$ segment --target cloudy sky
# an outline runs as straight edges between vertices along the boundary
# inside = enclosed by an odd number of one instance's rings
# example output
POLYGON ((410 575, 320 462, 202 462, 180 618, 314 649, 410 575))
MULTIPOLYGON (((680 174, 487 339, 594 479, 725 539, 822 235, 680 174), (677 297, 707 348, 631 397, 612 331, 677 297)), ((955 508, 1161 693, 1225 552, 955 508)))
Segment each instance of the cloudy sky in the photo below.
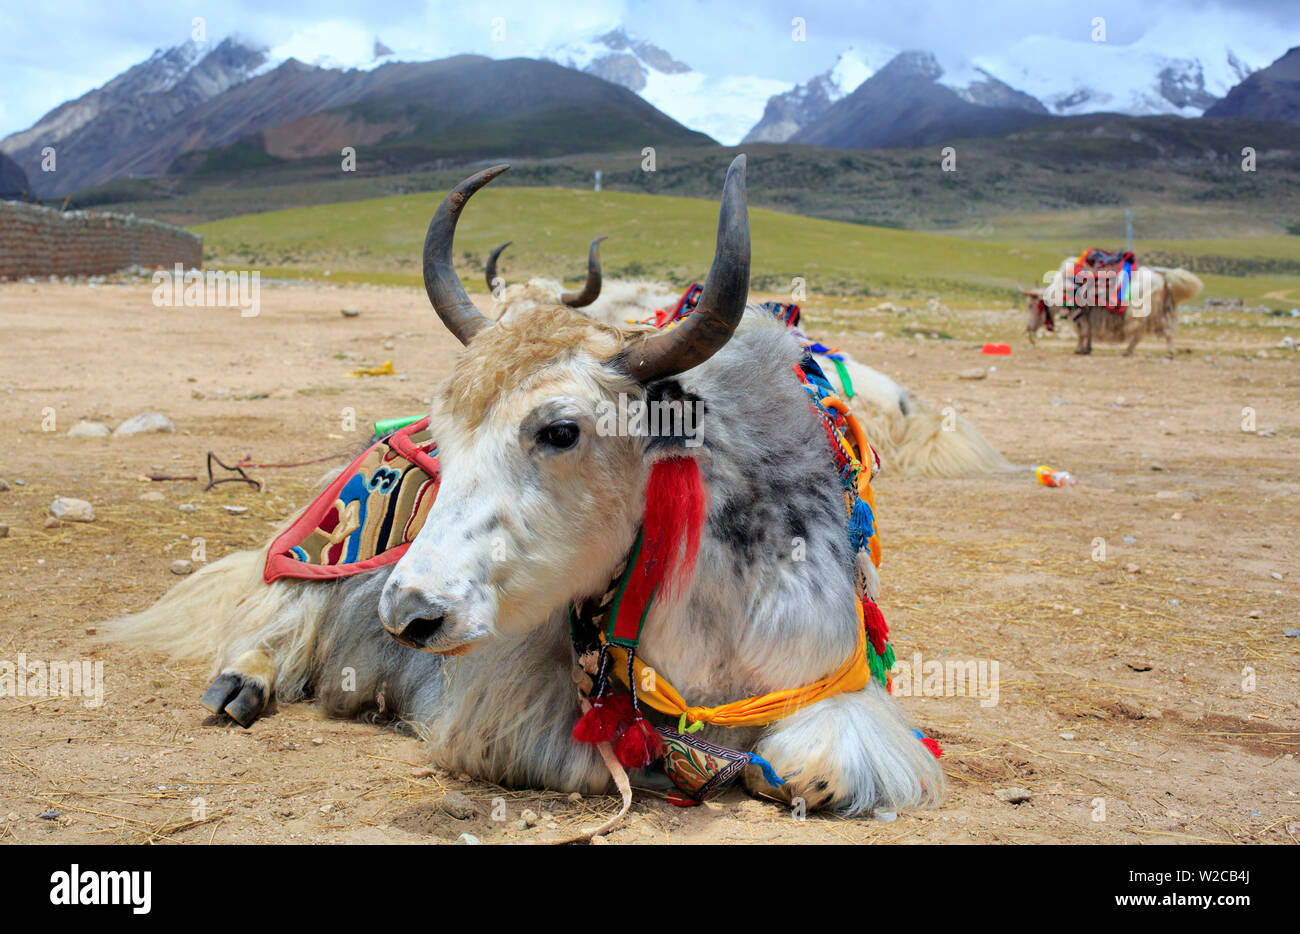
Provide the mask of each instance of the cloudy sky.
POLYGON ((210 41, 233 33, 311 62, 327 54, 343 61, 358 61, 377 36, 405 58, 433 58, 467 51, 497 57, 536 56, 571 39, 586 38, 620 24, 704 73, 761 75, 794 83, 826 70, 846 45, 875 43, 933 50, 945 64, 999 51, 1026 35, 1086 38, 1096 15, 1106 18, 1107 41, 1124 46, 1157 29, 1168 48, 1185 35, 1189 50, 1214 37, 1231 36, 1274 55, 1300 43, 1300 3, 1295 0, 1062 0, 751 0, 701 3, 690 0, 485 0, 478 2, 358 0, 139 0, 126 4, 105 0, 43 0, 38 4, 5 0, 0 18, 0 136, 26 128, 53 107, 102 84, 158 49, 189 39, 195 16, 203 18, 210 41), (797 16, 806 23, 806 41, 792 41, 792 22, 797 16))

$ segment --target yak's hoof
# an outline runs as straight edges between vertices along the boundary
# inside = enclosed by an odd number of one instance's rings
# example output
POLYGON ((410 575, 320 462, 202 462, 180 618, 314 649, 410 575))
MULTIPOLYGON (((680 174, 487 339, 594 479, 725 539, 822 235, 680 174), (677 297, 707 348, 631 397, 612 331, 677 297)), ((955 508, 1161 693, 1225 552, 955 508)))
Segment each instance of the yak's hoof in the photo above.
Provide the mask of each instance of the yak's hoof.
POLYGON ((1088 349, 1076 349, 1074 352, 1075 355, 1088 355, 1092 352, 1090 348, 1088 349))
POLYGON ((201 697, 200 703, 215 714, 223 713, 247 729, 266 709, 268 698, 267 686, 258 679, 251 678, 233 671, 222 672, 201 697))

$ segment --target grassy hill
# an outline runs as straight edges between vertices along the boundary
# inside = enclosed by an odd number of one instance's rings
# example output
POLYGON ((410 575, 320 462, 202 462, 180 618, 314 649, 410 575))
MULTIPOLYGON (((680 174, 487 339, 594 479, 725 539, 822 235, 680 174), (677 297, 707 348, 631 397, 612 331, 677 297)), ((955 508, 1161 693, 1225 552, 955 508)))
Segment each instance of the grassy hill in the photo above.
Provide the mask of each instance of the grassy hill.
MULTIPOLYGON (((482 291, 482 264, 491 248, 504 240, 514 240, 500 267, 509 282, 540 273, 576 282, 583 276, 586 245, 595 234, 610 236, 602 248, 607 275, 661 277, 680 284, 702 276, 711 258, 717 211, 715 200, 556 188, 492 187, 478 194, 462 219, 457 238, 457 259, 463 279, 472 291, 482 291)), ((831 294, 1011 304, 1017 284, 1029 286, 1073 248, 1057 242, 983 240, 802 217, 762 208, 751 208, 754 286, 762 290, 787 291, 794 277, 804 277, 810 294, 831 294)), ((419 193, 249 214, 198 225, 210 265, 261 269, 264 275, 349 281, 420 285, 420 251, 426 227, 442 193, 419 193)), ((1286 297, 1267 299, 1268 293, 1300 294, 1300 273, 1268 272, 1208 276, 1209 294, 1282 308, 1297 304, 1286 297)), ((1206 255, 1232 254, 1232 240, 1196 243, 1206 255)), ((751 192, 760 185, 751 177, 751 192)))

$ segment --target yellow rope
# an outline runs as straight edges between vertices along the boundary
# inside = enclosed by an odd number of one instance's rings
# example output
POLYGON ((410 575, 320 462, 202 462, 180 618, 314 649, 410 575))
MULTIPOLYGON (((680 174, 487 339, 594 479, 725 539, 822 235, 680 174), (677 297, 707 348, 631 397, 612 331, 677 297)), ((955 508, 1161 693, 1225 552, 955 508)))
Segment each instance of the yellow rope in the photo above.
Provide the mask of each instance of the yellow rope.
MULTIPOLYGON (((770 724, 798 710, 839 693, 856 691, 865 687, 871 676, 866 654, 865 622, 861 602, 856 600, 858 621, 858 642, 853 654, 831 675, 804 687, 781 690, 713 707, 690 706, 663 676, 653 671, 638 657, 634 662, 638 699, 659 712, 695 723, 703 722, 726 727, 759 726, 770 724), (645 690, 646 683, 654 684, 653 690, 645 690)), ((627 651, 611 643, 608 648, 614 663, 613 668, 620 681, 627 685, 627 651)))

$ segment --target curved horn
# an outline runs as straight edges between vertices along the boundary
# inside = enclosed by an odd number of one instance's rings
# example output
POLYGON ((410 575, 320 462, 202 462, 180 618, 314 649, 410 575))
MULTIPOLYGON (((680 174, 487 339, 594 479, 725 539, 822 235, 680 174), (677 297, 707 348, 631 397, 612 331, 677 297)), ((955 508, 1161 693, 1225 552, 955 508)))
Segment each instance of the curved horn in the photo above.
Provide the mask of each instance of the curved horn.
POLYGON ((442 201, 428 226, 423 253, 423 274, 427 293, 439 317, 462 344, 467 344, 473 336, 490 322, 471 302, 454 268, 452 257, 452 248, 456 224, 461 212, 469 198, 482 187, 507 170, 510 166, 502 164, 488 168, 462 181, 442 201))
POLYGON ((497 277, 497 270, 496 265, 500 255, 513 241, 507 241, 494 249, 491 253, 485 266, 485 279, 489 292, 494 292, 495 288, 495 281, 497 277))
POLYGON ((698 304, 694 312, 673 329, 650 335, 633 343, 626 352, 626 366, 632 377, 643 384, 685 371, 702 363, 719 350, 730 338, 743 315, 749 286, 750 242, 747 213, 745 175, 746 157, 742 154, 735 157, 728 170, 721 201, 715 255, 698 304))
POLYGON ((602 283, 602 276, 599 253, 599 243, 607 237, 601 236, 592 241, 589 251, 586 283, 580 292, 564 292, 561 297, 562 302, 569 307, 580 308, 591 304, 598 298, 602 283))

